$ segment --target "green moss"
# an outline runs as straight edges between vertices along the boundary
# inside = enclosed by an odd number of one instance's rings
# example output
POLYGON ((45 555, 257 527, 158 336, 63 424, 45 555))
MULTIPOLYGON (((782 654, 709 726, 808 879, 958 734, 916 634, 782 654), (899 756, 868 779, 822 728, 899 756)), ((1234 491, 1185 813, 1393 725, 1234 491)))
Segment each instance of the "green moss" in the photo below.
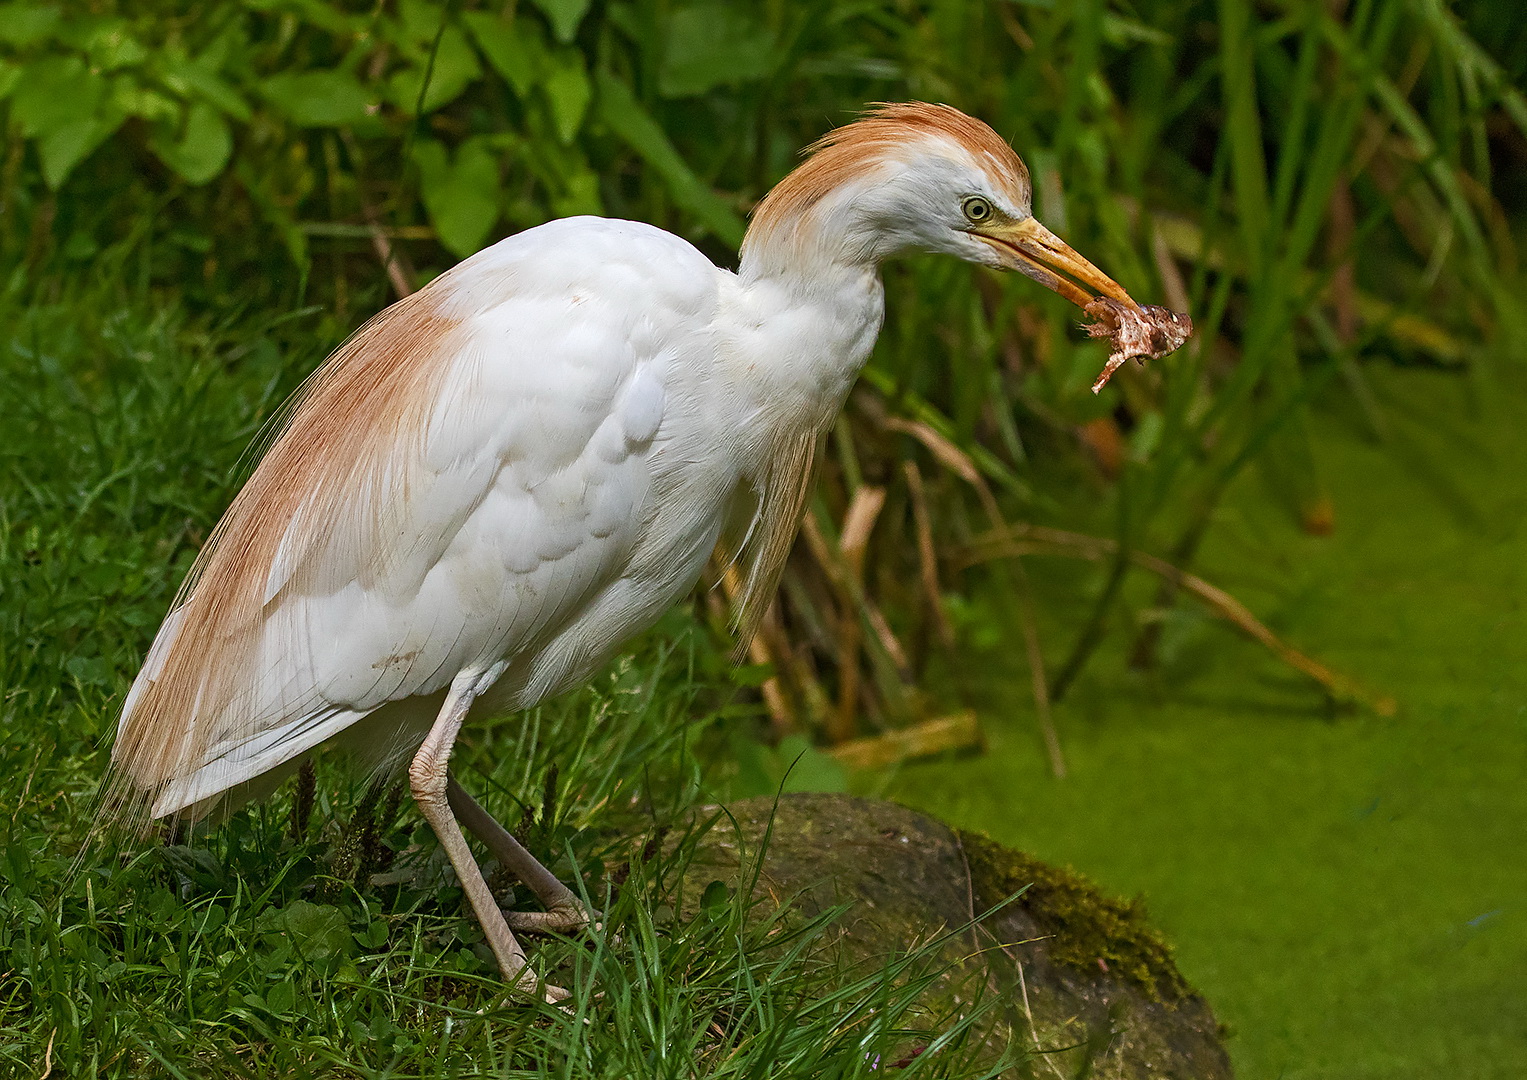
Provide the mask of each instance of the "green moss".
POLYGON ((960 830, 958 835, 968 861, 975 894, 981 907, 990 907, 1023 890, 1014 904, 1027 913, 1045 936, 1050 961, 1094 977, 1100 972, 1100 959, 1110 974, 1135 986, 1155 1001, 1174 1001, 1193 992, 1174 965, 1167 943, 1148 925, 1141 903, 1106 896, 1089 880, 1071 870, 1048 865, 1000 845, 982 834, 960 830))

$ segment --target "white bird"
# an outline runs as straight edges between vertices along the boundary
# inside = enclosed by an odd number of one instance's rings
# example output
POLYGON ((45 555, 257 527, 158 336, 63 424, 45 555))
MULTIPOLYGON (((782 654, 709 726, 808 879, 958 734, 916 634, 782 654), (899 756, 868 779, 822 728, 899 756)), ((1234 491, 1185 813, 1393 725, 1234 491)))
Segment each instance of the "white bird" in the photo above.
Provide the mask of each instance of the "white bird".
POLYGON ((320 744, 345 745, 376 766, 407 760, 411 792, 451 860, 507 982, 532 995, 565 996, 539 982, 511 928, 578 929, 589 919, 580 901, 475 803, 448 774, 449 753, 466 719, 525 708, 586 681, 621 645, 689 591, 727 528, 746 567, 738 631, 749 635, 772 593, 801 516, 817 448, 871 350, 883 319, 880 261, 907 251, 943 252, 988 267, 1017 269, 1084 306, 1095 299, 1082 285, 1138 312, 1126 292, 1033 219, 1027 168, 991 128, 946 105, 885 105, 824 137, 756 209, 735 273, 717 267, 686 241, 645 223, 587 217, 551 221, 488 247, 373 318, 316 371, 288 406, 278 435, 202 550, 124 703, 113 754, 114 814, 195 819, 265 793, 320 744), (501 913, 457 823, 464 824, 540 897, 544 914, 501 913))

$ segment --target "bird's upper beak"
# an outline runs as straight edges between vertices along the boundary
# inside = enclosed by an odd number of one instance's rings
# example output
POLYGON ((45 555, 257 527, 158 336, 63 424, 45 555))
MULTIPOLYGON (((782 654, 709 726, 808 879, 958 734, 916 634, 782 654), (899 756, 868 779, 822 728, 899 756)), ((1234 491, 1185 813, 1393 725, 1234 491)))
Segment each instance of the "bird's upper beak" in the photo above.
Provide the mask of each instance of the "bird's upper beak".
POLYGON ((973 227, 970 233, 995 249, 1005 268, 1014 269, 1032 278, 1083 308, 1096 298, 1076 283, 1090 287, 1094 292, 1118 300, 1137 312, 1140 308, 1124 289, 1031 216, 1017 221, 1004 221, 973 227))

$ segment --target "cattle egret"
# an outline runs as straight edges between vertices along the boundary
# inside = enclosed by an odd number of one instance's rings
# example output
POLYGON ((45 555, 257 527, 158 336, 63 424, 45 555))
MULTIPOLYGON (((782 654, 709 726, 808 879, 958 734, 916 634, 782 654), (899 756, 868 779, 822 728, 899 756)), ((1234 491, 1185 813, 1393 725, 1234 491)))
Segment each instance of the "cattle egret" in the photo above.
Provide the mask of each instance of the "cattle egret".
POLYGON ((817 448, 869 354, 883 320, 882 259, 908 251, 930 251, 1025 274, 1083 306, 1105 298, 1115 324, 1151 322, 1124 290, 1032 217, 1029 173, 1010 147, 987 126, 946 105, 885 105, 831 133, 757 206, 735 273, 718 268, 686 241, 645 223, 587 217, 551 221, 486 248, 371 319, 303 385, 286 411, 278 435, 202 550, 126 699, 118 728, 108 806, 117 817, 199 819, 265 793, 320 744, 345 746, 375 768, 406 762, 412 795, 448 855, 508 984, 554 1001, 566 993, 540 983, 512 929, 578 929, 590 918, 580 901, 458 786, 447 766, 459 730, 471 716, 523 709, 585 681, 628 639, 689 592, 726 529, 745 565, 738 632, 751 634, 774 588, 801 516, 817 448), (463 824, 538 895, 543 913, 501 913, 460 828, 463 824))

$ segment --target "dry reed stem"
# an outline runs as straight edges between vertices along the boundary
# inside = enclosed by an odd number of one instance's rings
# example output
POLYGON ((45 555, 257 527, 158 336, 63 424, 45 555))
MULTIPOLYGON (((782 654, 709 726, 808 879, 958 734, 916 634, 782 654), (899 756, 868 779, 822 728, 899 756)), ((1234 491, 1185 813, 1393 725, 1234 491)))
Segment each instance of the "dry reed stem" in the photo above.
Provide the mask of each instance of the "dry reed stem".
MULTIPOLYGON (((1392 716, 1397 705, 1392 697, 1370 693, 1355 682, 1291 647, 1258 620, 1246 606, 1226 591, 1160 558, 1134 549, 1129 554, 1131 562, 1196 596, 1218 615, 1270 651, 1283 662, 1318 683, 1332 698, 1362 703, 1381 716, 1392 716)), ((1019 523, 977 539, 960 553, 958 564, 962 569, 989 560, 1035 554, 1052 554, 1100 561, 1113 557, 1119 549, 1116 540, 1019 523)))
POLYGON ((936 635, 946 652, 953 653, 956 646, 953 630, 944 611, 938 574, 937 560, 922 474, 915 461, 907 460, 903 464, 913 517, 919 561, 920 580, 936 635))
POLYGON ((53 1071, 53 1051, 57 1030, 55 1026, 50 1033, 44 1054, 43 1066, 39 1076, 38 1080, 48 1080, 53 1071))
POLYGON ((984 735, 974 710, 965 710, 952 714, 927 720, 876 736, 853 739, 830 748, 828 752, 843 765, 856 769, 874 769, 955 750, 981 750, 984 746, 984 735))
POLYGON ((1014 558, 1014 564, 1017 581, 1020 617, 1031 678, 1031 687, 1040 729, 1045 744, 1052 775, 1058 779, 1067 776, 1067 768, 1053 719, 1047 678, 1034 610, 1034 603, 1027 573, 1021 558, 1014 558))
MULTIPOLYGON (((1055 726, 1039 633, 1026 571, 1020 559, 1015 559, 1019 583, 1018 587, 1019 615, 1031 677, 1032 693, 1039 725, 1053 776, 1064 778, 1067 769, 1055 726)), ((907 434, 919 440, 941 463, 974 488, 993 529, 999 530, 1007 527, 993 493, 970 456, 926 423, 887 416, 882 423, 886 428, 907 434)), ((918 490, 922 489, 918 474, 918 490)), ((907 463, 915 471, 915 464, 907 463)))
POLYGON ((1153 224, 1151 233, 1153 259, 1162 282, 1164 297, 1167 302, 1167 306, 1174 310, 1185 311, 1189 309, 1190 303, 1187 286, 1172 252, 1158 224, 1153 224))
MULTIPOLYGON (((760 686, 760 692, 771 719, 776 734, 782 736, 795 731, 797 727, 795 714, 785 693, 778 673, 786 669, 781 656, 777 654, 774 642, 769 639, 774 637, 766 632, 753 633, 747 642, 747 656, 751 663, 770 666, 775 673, 766 678, 760 686)), ((728 599, 734 605, 743 588, 743 579, 735 563, 728 563, 720 576, 720 584, 728 599)), ((762 629, 767 630, 777 612, 777 605, 771 604, 764 614, 762 629)))
MULTIPOLYGON (((844 552, 828 543, 818 523, 809 515, 804 520, 801 531, 809 550, 842 600, 844 610, 849 617, 856 619, 862 616, 875 633, 875 639, 904 677, 910 670, 910 657, 894 633, 879 606, 865 593, 861 574, 854 574, 845 561, 844 552)), ((885 494, 881 488, 882 503, 885 494)))
POLYGON ((1335 326, 1338 339, 1344 346, 1356 341, 1359 329, 1359 318, 1353 247, 1356 229, 1355 210, 1349 181, 1344 175, 1333 186, 1328 207, 1327 234, 1327 254, 1335 266, 1328 289, 1328 295, 1335 313, 1335 326))
POLYGON ((365 214, 370 222, 369 235, 375 251, 385 270, 394 290, 400 299, 407 297, 414 291, 408 274, 400 263, 398 254, 394 248, 387 233, 376 221, 374 211, 367 205, 365 214))
MULTIPOLYGON (((357 183, 357 193, 373 247, 399 299, 405 298, 415 291, 412 283, 416 275, 405 257, 392 244, 390 231, 382 224, 380 216, 375 207, 365 195, 363 183, 357 183)), ((355 139, 348 130, 343 130, 340 135, 353 162, 360 162, 360 151, 355 139)))
POLYGON ((814 516, 806 515, 800 534, 834 590, 840 614, 837 627, 839 694, 837 710, 828 716, 828 737, 831 744, 842 742, 853 734, 860 690, 859 658, 863 639, 861 620, 868 623, 878 644, 897 669, 897 676, 904 682, 911 676, 908 656, 878 606, 866 595, 863 582, 863 567, 869 535, 885 501, 885 488, 863 484, 852 499, 837 547, 829 544, 814 516))
POLYGON ((863 484, 855 492, 845 516, 838 546, 837 573, 842 614, 839 624, 839 698, 837 708, 828 725, 829 740, 835 744, 844 742, 854 734, 860 680, 859 661, 862 633, 854 592, 862 590, 863 567, 868 540, 885 500, 885 489, 863 484))

